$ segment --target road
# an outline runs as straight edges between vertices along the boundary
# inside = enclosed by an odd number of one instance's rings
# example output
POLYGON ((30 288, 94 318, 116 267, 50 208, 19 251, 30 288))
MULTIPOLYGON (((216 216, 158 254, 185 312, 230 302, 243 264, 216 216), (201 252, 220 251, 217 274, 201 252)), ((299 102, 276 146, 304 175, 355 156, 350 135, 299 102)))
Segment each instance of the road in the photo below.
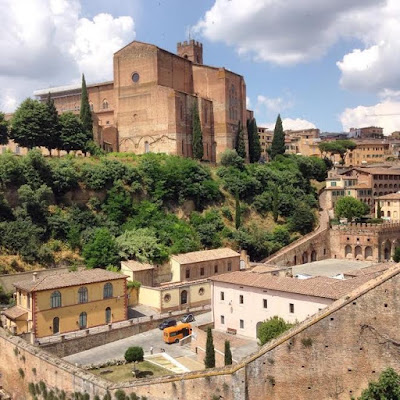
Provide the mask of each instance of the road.
MULTIPOLYGON (((153 347, 153 353, 159 353, 163 348, 171 356, 175 358, 187 356, 193 356, 193 352, 190 351, 189 346, 181 346, 178 344, 173 344, 169 345, 164 343, 162 333, 158 328, 152 330, 110 343, 85 351, 65 357, 64 359, 70 363, 84 365, 101 363, 110 360, 123 358, 126 349, 131 346, 138 346, 142 347, 146 355, 150 354, 150 347, 153 347)), ((212 322, 212 316, 210 311, 196 316, 196 320, 191 324, 195 326, 212 322)))

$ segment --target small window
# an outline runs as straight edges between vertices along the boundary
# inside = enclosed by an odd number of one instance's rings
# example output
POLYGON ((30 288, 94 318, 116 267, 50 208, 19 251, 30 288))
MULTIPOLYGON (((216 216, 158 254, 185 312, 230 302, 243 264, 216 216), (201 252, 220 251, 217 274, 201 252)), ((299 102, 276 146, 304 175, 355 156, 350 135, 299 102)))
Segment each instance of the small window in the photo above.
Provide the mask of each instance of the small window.
POLYGON ((29 292, 27 295, 27 308, 30 309, 30 300, 31 298, 29 292))
POLYGON ((87 326, 87 314, 86 312, 82 312, 79 316, 79 328, 81 329, 85 329, 87 326))
POLYGON ((232 271, 232 262, 228 262, 227 270, 230 271, 232 271))
POLYGON ((188 269, 186 269, 186 274, 185 275, 186 279, 189 279, 190 277, 190 270, 188 269))
POLYGON ((164 302, 168 303, 171 299, 171 295, 169 294, 165 294, 164 297, 164 302))
POLYGON ((224 298, 224 292, 220 292, 220 300, 222 300, 223 302, 224 298))
POLYGON ((51 294, 51 308, 54 308, 61 307, 61 293, 58 291, 56 291, 51 294))
POLYGON ((81 303, 87 303, 88 301, 88 291, 86 287, 80 287, 78 291, 78 302, 81 303))
POLYGON ((136 72, 132 74, 132 80, 135 84, 136 83, 139 81, 140 77, 138 73, 136 72))
POLYGON ((243 295, 240 295, 239 298, 239 303, 242 304, 244 303, 244 299, 243 295))
POLYGON ((223 315, 220 316, 221 323, 222 325, 225 324, 225 320, 223 315))
POLYGON ((206 290, 202 287, 201 287, 198 292, 199 295, 202 296, 204 295, 205 291, 206 290))
POLYGON ((214 268, 214 273, 218 273, 218 265, 215 265, 214 268))
POLYGON ((102 106, 103 110, 108 109, 109 105, 108 101, 105 99, 104 99, 102 103, 102 106))
POLYGON ((108 283, 105 284, 103 290, 103 298, 109 298, 113 297, 113 288, 112 284, 108 282, 108 283))
POLYGON ((244 329, 244 320, 241 319, 240 322, 240 329, 244 329))
POLYGON ((203 276, 204 276, 205 273, 204 268, 205 267, 201 267, 200 270, 200 275, 203 276))
POLYGON ((263 299, 263 308, 266 308, 264 309, 268 308, 267 299, 263 299))
POLYGON ((295 304, 291 303, 289 305, 289 311, 290 313, 294 313, 294 305, 295 304))

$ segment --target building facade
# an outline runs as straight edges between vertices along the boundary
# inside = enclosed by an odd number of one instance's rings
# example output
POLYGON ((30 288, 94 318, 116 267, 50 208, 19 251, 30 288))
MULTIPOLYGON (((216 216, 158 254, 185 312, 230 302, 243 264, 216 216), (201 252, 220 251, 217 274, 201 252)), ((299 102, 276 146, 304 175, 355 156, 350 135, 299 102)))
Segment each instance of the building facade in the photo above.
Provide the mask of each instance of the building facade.
MULTIPOLYGON (((237 128, 239 120, 245 131, 249 113, 246 109, 246 85, 243 77, 224 68, 216 68, 203 64, 203 48, 201 43, 192 40, 177 44, 177 55, 150 44, 134 41, 115 53, 113 61, 114 69, 114 81, 88 85, 89 102, 95 118, 95 140, 106 150, 138 153, 159 152, 189 157, 193 155, 192 144, 193 112, 194 107, 198 108, 203 139, 204 154, 203 159, 212 162, 225 150, 235 148, 237 128)), ((80 86, 67 86, 63 87, 39 90, 34 93, 39 100, 44 101, 50 91, 58 112, 72 111, 78 114, 80 106, 81 90, 80 86)))
POLYGON ((35 339, 56 334, 60 334, 126 320, 127 314, 126 276, 116 273, 100 269, 94 269, 47 276, 37 278, 35 274, 32 280, 16 282, 14 285, 16 289, 16 305, 2 312, 6 322, 6 327, 13 333, 18 335, 31 333, 35 339))
POLYGON ((375 201, 375 214, 376 218, 381 218, 388 221, 396 223, 400 222, 400 191, 395 193, 389 194, 382 196, 378 197, 375 201), (378 215, 378 210, 380 207, 380 215, 378 215))

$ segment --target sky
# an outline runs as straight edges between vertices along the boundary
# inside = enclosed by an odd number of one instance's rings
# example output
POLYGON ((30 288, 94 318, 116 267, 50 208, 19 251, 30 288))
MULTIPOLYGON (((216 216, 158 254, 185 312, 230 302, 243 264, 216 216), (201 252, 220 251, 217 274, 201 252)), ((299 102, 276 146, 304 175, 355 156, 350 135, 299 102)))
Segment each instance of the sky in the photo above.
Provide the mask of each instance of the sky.
POLYGON ((317 127, 322 131, 335 132, 348 131, 350 127, 382 126, 386 135, 400 128, 400 0, 394 0, 175 0, 0 0, 0 14, 2 18, 0 29, 0 111, 11 112, 27 97, 33 96, 33 90, 81 82, 79 77, 84 73, 88 82, 99 82, 112 79, 112 54, 133 40, 151 43, 176 53, 176 43, 191 38, 203 42, 204 64, 226 68, 245 76, 248 107, 254 110, 258 125, 273 128, 277 115, 281 114, 285 130, 317 127))

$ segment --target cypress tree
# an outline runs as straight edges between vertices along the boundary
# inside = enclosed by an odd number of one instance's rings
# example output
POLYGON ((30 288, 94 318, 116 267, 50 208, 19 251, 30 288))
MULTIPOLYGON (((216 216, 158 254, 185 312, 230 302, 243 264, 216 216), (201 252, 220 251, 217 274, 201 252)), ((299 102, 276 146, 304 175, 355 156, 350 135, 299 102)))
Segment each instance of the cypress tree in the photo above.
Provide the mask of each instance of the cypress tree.
POLYGON ((285 135, 283 131, 282 122, 281 118, 279 113, 277 118, 274 130, 274 134, 271 146, 270 154, 272 161, 277 155, 281 154, 285 154, 285 135))
POLYGON ((51 153, 52 149, 61 149, 61 139, 60 141, 61 130, 58 113, 53 100, 51 97, 51 93, 49 91, 46 103, 48 113, 46 123, 46 131, 44 136, 44 140, 42 145, 48 149, 50 156, 52 155, 51 153))
POLYGON ((381 219, 381 208, 380 201, 378 201, 377 208, 377 216, 375 216, 379 219, 381 219))
POLYGON ((241 225, 241 211, 239 197, 238 193, 236 193, 235 198, 235 226, 238 230, 241 225))
POLYGON ((249 148, 249 157, 250 163, 253 163, 258 162, 261 156, 261 147, 258 133, 257 128, 256 120, 254 118, 252 119, 247 121, 248 138, 249 148))
POLYGON ((198 105, 196 100, 193 105, 192 114, 193 121, 192 122, 192 131, 193 145, 192 143, 193 157, 196 159, 200 160, 203 158, 204 152, 203 144, 201 127, 198 109, 198 105))
POLYGON ((215 368, 215 349, 214 349, 212 333, 210 326, 207 330, 206 352, 205 359, 204 358, 205 367, 208 368, 215 368))
POLYGON ((224 364, 227 365, 232 365, 232 355, 230 347, 230 342, 229 340, 225 340, 224 358, 224 364))
POLYGON ((240 121, 238 123, 237 133, 236 144, 236 150, 238 155, 243 158, 246 159, 246 150, 245 146, 244 135, 242 127, 240 121))
MULTIPOLYGON (((86 143, 93 140, 93 120, 89 102, 87 88, 84 74, 82 74, 82 83, 81 96, 80 119, 87 137, 86 143)), ((81 149, 85 152, 86 152, 86 149, 81 149)))

